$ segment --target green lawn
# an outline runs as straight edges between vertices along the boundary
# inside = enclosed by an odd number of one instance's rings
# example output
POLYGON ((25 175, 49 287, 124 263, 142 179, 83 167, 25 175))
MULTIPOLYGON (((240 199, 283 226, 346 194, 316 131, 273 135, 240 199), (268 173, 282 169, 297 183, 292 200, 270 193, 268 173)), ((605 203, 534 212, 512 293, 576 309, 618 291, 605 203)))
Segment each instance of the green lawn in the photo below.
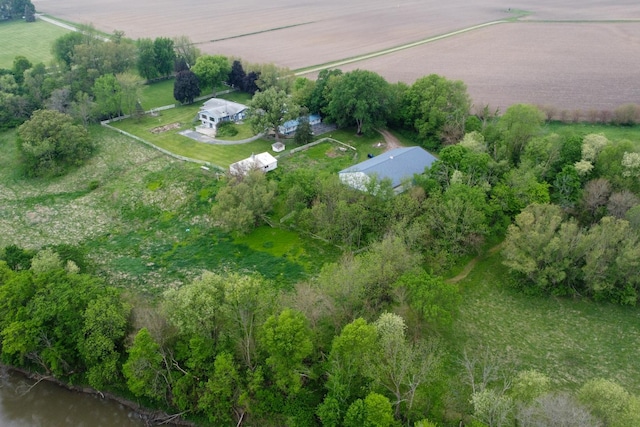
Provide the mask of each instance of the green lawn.
POLYGON ((24 56, 34 64, 41 62, 48 63, 52 60, 51 47, 54 40, 68 32, 68 30, 62 28, 46 22, 38 20, 30 24, 20 20, 0 23, 0 40, 2 44, 0 51, 0 68, 11 68, 15 57, 20 55, 24 56))
POLYGON ((491 348, 503 355, 509 353, 515 357, 518 369, 537 369, 552 378, 558 388, 567 389, 577 388, 589 379, 601 377, 614 380, 631 392, 637 393, 640 388, 640 371, 637 367, 637 351, 640 346, 640 310, 635 307, 623 307, 580 300, 540 296, 527 296, 505 284, 509 276, 498 252, 479 262, 469 276, 460 283, 463 296, 463 303, 459 319, 454 326, 453 341, 472 349, 483 346, 491 348))
POLYGON ((271 142, 261 139, 247 144, 225 145, 208 144, 199 142, 178 134, 179 130, 192 129, 200 122, 194 120, 200 107, 199 103, 187 106, 179 106, 173 109, 161 111, 157 117, 146 116, 140 120, 130 119, 112 123, 113 126, 138 136, 160 147, 179 155, 208 162, 226 169, 230 164, 247 157, 254 153, 269 151, 271 147, 271 142), (169 131, 153 134, 152 130, 158 127, 172 124, 179 124, 178 128, 169 131))
POLYGON ((150 84, 146 84, 142 86, 141 104, 145 111, 164 106, 177 103, 173 96, 174 79, 169 79, 150 84))

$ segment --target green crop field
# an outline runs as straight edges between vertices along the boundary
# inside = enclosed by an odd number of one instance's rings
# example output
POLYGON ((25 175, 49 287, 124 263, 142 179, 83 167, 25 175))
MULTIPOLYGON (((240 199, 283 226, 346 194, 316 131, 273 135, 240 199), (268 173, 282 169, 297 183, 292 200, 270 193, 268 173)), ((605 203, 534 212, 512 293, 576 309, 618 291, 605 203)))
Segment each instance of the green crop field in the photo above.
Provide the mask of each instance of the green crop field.
POLYGON ((27 23, 23 21, 13 21, 0 23, 0 41, 2 41, 2 47, 0 50, 0 68, 11 68, 15 57, 20 55, 25 57, 34 64, 41 62, 48 63, 53 57, 51 53, 51 47, 54 40, 68 32, 68 30, 40 20, 32 23, 27 23))

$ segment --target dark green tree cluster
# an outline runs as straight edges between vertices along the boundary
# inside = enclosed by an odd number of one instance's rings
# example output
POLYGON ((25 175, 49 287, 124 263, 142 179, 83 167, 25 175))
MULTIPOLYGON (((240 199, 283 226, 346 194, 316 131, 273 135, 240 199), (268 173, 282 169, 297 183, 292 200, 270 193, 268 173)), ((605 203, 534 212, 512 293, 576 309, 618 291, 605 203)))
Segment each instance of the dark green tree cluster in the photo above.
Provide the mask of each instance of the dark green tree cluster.
POLYGON ((148 81, 169 76, 173 73, 175 64, 177 57, 173 40, 165 37, 159 37, 154 40, 146 38, 136 40, 137 52, 137 60, 136 64, 137 70, 140 76, 148 81))
POLYGON ((18 131, 19 136, 18 143, 23 167, 27 176, 52 176, 61 175, 70 167, 79 165, 89 157, 93 151, 94 146, 86 129, 82 126, 73 124, 72 117, 54 110, 39 110, 34 112, 30 120, 21 125, 18 131))
POLYGON ((76 382, 85 382, 98 389, 122 383, 120 361, 127 329, 129 309, 114 288, 106 287, 102 281, 81 271, 75 262, 68 260, 65 265, 56 251, 45 249, 34 255, 15 249, 6 248, 2 258, 10 262, 16 260, 16 255, 21 251, 24 261, 14 265, 15 271, 4 261, 0 261, 0 356, 4 363, 29 369, 64 380, 76 382))
POLYGON ((339 70, 322 70, 315 82, 298 81, 294 86, 293 94, 299 104, 307 108, 313 113, 319 113, 341 126, 354 126, 358 134, 390 124, 416 133, 418 141, 425 147, 434 148, 457 143, 463 137, 471 104, 465 85, 459 81, 452 81, 434 74, 418 79, 411 87, 403 84, 389 84, 378 74, 364 70, 359 70, 343 73, 339 70))
POLYGON ((18 19, 25 19, 26 22, 35 22, 35 8, 30 0, 0 0, 0 21, 18 19))

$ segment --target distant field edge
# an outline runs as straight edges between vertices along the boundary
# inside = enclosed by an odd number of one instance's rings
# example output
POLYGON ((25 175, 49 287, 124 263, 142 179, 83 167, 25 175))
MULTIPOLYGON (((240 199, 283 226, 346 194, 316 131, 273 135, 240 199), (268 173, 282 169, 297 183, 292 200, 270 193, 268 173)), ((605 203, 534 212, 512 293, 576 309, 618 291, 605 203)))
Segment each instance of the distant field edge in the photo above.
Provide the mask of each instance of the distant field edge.
POLYGON ((446 33, 430 37, 416 41, 385 49, 365 54, 321 64, 302 68, 293 71, 296 76, 318 72, 326 69, 338 67, 344 65, 362 61, 408 49, 430 43, 476 30, 495 25, 507 23, 513 23, 515 18, 509 18, 487 22, 467 27, 446 33))

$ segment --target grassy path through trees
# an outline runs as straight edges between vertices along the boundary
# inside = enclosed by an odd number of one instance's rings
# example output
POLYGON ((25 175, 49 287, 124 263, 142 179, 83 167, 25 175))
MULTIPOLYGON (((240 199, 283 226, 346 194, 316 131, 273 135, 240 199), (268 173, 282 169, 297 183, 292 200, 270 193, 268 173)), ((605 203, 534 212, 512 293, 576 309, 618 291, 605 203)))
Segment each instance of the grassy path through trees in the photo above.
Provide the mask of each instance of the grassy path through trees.
MULTIPOLYGON (((453 284, 457 283, 465 279, 473 269, 477 263, 483 255, 478 255, 466 264, 463 270, 459 274, 454 277, 447 279, 446 282, 453 284)), ((502 242, 497 245, 491 248, 488 252, 488 254, 493 254, 502 248, 503 244, 502 242)))

